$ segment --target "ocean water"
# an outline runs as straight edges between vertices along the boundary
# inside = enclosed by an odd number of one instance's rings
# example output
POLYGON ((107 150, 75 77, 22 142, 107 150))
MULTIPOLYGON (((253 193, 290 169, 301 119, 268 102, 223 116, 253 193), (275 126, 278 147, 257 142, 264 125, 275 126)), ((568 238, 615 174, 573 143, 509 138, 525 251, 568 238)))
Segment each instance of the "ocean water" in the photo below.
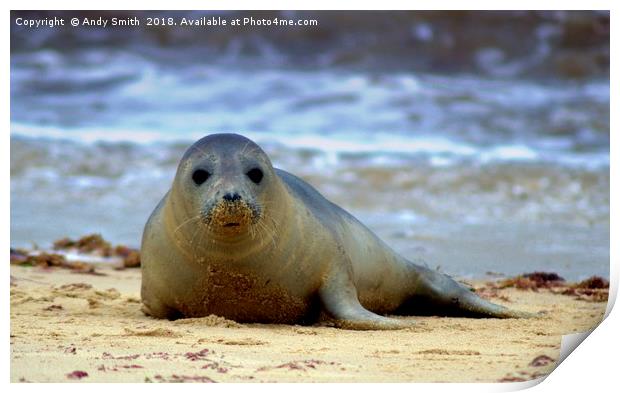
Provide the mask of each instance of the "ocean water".
MULTIPOLYGON (((540 66, 530 69, 529 56, 501 63, 489 49, 472 49, 474 57, 483 62, 480 69, 435 71, 415 64, 399 67, 357 61, 307 66, 278 41, 255 44, 262 50, 248 54, 241 50, 251 39, 230 40, 223 48, 209 42, 207 51, 193 51, 140 37, 111 43, 95 35, 85 44, 60 45, 49 30, 37 40, 22 31, 13 31, 11 61, 11 245, 49 247, 55 239, 98 232, 111 241, 138 247, 144 223, 171 183, 180 157, 188 146, 202 136, 217 132, 235 132, 248 136, 264 148, 276 166, 304 178, 328 198, 351 212, 396 250, 415 261, 458 276, 480 277, 489 272, 515 274, 536 270, 555 271, 570 280, 609 273, 609 78, 595 71, 579 78, 539 77, 540 66)), ((407 30, 424 39, 437 39, 438 26, 428 22, 407 30)), ((334 44, 324 56, 344 56, 344 49, 334 44)), ((312 34, 301 42, 315 43, 312 34)), ((539 34, 542 43, 549 36, 539 34)))

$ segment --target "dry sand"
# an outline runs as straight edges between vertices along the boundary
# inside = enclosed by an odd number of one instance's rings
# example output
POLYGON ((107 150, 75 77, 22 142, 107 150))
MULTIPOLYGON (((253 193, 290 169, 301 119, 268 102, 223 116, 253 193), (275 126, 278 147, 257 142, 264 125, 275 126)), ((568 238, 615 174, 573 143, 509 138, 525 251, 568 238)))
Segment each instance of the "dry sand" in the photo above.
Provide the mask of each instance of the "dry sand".
POLYGON ((547 311, 544 317, 525 320, 474 319, 437 317, 414 317, 418 322, 416 328, 400 331, 347 331, 324 326, 301 326, 240 324, 217 317, 171 321, 153 320, 140 312, 140 269, 114 270, 110 267, 97 269, 106 276, 73 273, 68 270, 11 266, 11 381, 46 382, 191 382, 449 382, 490 382, 532 379, 551 372, 559 355, 561 335, 589 330, 602 320, 606 302, 592 303, 542 290, 537 292, 503 288, 494 301, 524 311, 547 311))

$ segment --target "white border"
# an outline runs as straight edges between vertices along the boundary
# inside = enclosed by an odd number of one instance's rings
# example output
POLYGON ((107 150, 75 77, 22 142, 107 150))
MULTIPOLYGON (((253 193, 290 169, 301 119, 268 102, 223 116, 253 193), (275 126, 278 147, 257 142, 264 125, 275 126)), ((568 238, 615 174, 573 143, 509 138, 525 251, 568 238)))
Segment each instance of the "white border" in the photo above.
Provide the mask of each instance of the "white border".
MULTIPOLYGON (((612 1, 536 1, 530 0, 512 1, 482 1, 466 2, 438 0, 431 2, 412 2, 387 0, 376 2, 308 0, 295 2, 278 0, 262 1, 197 1, 177 0, 170 2, 156 0, 131 2, 115 0, 103 2, 64 1, 8 1, 9 9, 48 9, 53 5, 53 9, 163 9, 215 9, 224 10, 245 9, 249 10, 266 9, 330 10, 351 9, 463 9, 464 5, 472 9, 611 9, 612 21, 612 54, 611 65, 616 64, 617 38, 612 1)), ((612 314, 545 381, 536 387, 537 391, 545 392, 605 389, 617 385, 618 334, 620 327, 618 311, 612 314)), ((0 199, 5 218, 10 218, 9 172, 10 120, 9 102, 10 68, 9 62, 10 24, 6 24, 2 47, 4 55, 2 83, 6 98, 1 108, 6 127, 2 149, 3 170, 2 181, 5 187, 0 199)), ((418 384, 414 385, 392 384, 388 388, 410 392, 412 388, 436 391, 509 391, 523 389, 534 383, 518 383, 514 384, 418 384)), ((612 160, 611 187, 611 279, 612 285, 608 313, 614 305, 618 286, 618 248, 613 239, 617 240, 617 218, 612 215, 617 210, 618 190, 614 160, 612 160)), ((271 391, 297 389, 308 391, 319 389, 376 389, 367 385, 358 384, 350 386, 334 385, 281 384, 277 385, 254 385, 241 387, 271 391)), ((9 332, 10 322, 7 317, 3 325, 3 381, 9 382, 9 332)), ((2 264, 3 289, 5 310, 9 311, 9 262, 2 264)), ((3 225, 0 247, 5 250, 9 249, 10 225, 3 225)), ((195 385, 184 387, 188 389, 237 389, 238 385, 203 386, 195 385)), ((612 65, 611 102, 614 103, 614 92, 620 91, 617 76, 612 65)), ((42 387, 46 389, 83 389, 82 385, 53 384, 42 387)), ((611 157, 620 157, 616 134, 611 133, 611 157)), ((8 389, 30 391, 41 387, 25 384, 11 384, 8 389)), ((103 384, 91 384, 88 388, 102 391, 110 387, 103 384)), ((136 389, 132 384, 116 384, 113 389, 136 389)), ((612 109, 611 129, 615 130, 617 120, 612 109)), ((169 386, 153 385, 154 390, 169 389, 169 386)), ((10 19, 7 10, 5 14, 5 23, 10 19)))
POLYGON ((502 1, 478 0, 464 2, 456 0, 437 0, 430 2, 414 2, 402 0, 364 1, 344 0, 335 1, 325 0, 302 0, 298 1, 284 0, 264 0, 259 2, 250 0, 211 0, 207 2, 194 0, 182 0, 168 1, 158 0, 148 1, 142 0, 129 2, 118 0, 83 2, 74 0, 57 0, 53 2, 42 0, 32 0, 22 1, 8 0, 9 9, 22 10, 43 10, 47 9, 86 10, 205 10, 462 10, 585 10, 608 10, 612 8, 613 1, 605 0, 577 1, 547 0, 538 1, 534 0, 506 0, 502 1))

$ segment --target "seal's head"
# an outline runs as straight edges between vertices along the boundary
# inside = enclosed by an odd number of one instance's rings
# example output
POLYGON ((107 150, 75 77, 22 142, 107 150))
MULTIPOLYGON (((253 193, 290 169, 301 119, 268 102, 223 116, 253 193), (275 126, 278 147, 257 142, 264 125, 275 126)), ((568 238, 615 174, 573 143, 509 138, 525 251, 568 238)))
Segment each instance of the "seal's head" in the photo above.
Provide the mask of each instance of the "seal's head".
POLYGON ((255 227, 261 220, 265 207, 269 202, 267 189, 277 176, 268 157, 259 146, 245 137, 235 134, 213 134, 199 140, 188 149, 180 162, 174 182, 173 192, 182 194, 171 196, 181 210, 180 219, 199 221, 204 224, 213 237, 224 239, 233 239, 245 234, 251 234, 257 231, 255 227))

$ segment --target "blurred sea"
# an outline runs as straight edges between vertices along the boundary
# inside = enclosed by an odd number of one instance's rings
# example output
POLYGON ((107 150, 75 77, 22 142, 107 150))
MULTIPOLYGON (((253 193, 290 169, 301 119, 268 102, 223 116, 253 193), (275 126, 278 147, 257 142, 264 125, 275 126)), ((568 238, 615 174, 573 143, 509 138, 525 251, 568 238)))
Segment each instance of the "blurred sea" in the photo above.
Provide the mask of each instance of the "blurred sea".
MULTIPOLYGON (((28 29, 11 26, 11 245, 48 247, 54 239, 97 232, 112 241, 138 247, 144 222, 171 183, 181 153, 196 139, 213 132, 237 132, 252 138, 267 151, 275 165, 307 180, 331 200, 350 211, 404 256, 455 275, 477 278, 490 271, 514 274, 537 270, 555 271, 569 279, 609 274, 609 13, 440 12, 388 13, 340 12, 276 13, 216 13, 220 16, 248 15, 315 18, 320 24, 315 28, 268 28, 238 31, 223 28, 206 31, 175 28, 56 28, 28 29)), ((14 13, 10 16, 37 17, 85 15, 76 13, 14 13)), ((195 13, 125 13, 121 15, 199 15, 195 13)))

